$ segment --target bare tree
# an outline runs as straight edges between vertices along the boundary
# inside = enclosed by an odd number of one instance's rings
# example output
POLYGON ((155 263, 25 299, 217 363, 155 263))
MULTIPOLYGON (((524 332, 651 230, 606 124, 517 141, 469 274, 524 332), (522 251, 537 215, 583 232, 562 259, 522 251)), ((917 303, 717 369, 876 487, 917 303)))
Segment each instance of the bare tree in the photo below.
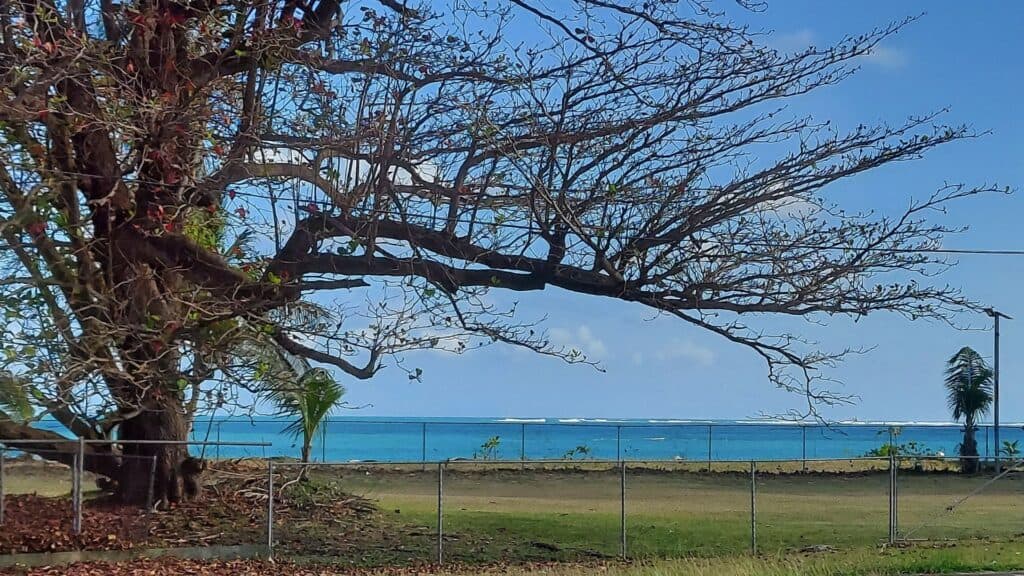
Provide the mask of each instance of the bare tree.
MULTIPOLYGON (((459 351, 489 342, 505 342, 581 362, 584 356, 552 346, 540 328, 493 303, 488 292, 559 289, 642 304, 751 348, 762 357, 775 384, 806 394, 810 404, 832 401, 819 371, 843 354, 819 352, 792 334, 764 334, 746 320, 768 314, 798 316, 853 315, 889 310, 912 318, 941 317, 969 304, 957 291, 929 280, 947 264, 930 252, 949 230, 925 219, 949 201, 988 189, 949 185, 893 217, 845 212, 826 196, 830 184, 974 135, 967 127, 938 125, 938 113, 896 124, 845 128, 786 112, 786 101, 848 78, 860 58, 906 23, 900 22, 823 47, 785 54, 766 47, 763 35, 735 24, 708 1, 576 0, 554 5, 526 0, 410 4, 332 0, 11 0, 0 4, 0 216, 4 365, 39 416, 50 415, 81 437, 174 440, 186 438, 196 411, 246 402, 239 390, 261 375, 259 346, 273 346, 360 379, 371 378, 388 358, 425 347, 459 351)), ((159 457, 157 496, 177 500, 182 447, 146 445, 123 451, 159 457)), ((119 479, 124 498, 137 501, 145 492, 145 473, 113 458, 89 458, 86 467, 119 479)), ((58 439, 18 418, 0 416, 0 437, 58 439)))

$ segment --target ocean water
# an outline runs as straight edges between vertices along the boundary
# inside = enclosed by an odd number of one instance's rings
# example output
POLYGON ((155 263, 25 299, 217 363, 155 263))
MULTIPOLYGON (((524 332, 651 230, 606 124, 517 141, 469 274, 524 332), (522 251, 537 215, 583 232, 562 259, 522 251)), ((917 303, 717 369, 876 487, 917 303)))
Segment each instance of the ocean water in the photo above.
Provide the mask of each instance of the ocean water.
MULTIPOLYGON (((496 437, 487 458, 507 460, 564 459, 570 451, 578 450, 574 458, 644 460, 785 460, 851 458, 860 457, 890 441, 890 430, 895 431, 897 444, 915 443, 918 449, 955 457, 962 437, 961 427, 946 423, 850 423, 829 425, 770 422, 656 420, 391 418, 355 417, 328 420, 314 444, 313 456, 317 461, 340 462, 366 461, 413 462, 484 457, 486 442, 496 437)), ((193 452, 216 458, 298 456, 299 447, 294 438, 283 433, 287 421, 270 419, 222 418, 197 420, 193 434, 194 440, 270 443, 264 447, 219 446, 193 447, 193 452)), ((991 426, 982 426, 978 433, 979 453, 990 458, 996 452, 991 426)), ((1019 423, 1000 426, 1001 442, 1024 439, 1024 430, 1019 423)))

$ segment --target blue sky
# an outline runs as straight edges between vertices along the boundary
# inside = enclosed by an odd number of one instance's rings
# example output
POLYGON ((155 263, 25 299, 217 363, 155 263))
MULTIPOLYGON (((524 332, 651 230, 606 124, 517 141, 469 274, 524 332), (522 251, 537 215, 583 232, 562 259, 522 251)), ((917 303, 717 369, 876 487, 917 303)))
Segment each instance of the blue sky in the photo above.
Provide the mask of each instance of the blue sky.
MULTIPOLYGON (((410 381, 401 370, 386 367, 372 382, 348 382, 350 403, 368 406, 353 414, 400 416, 515 416, 643 418, 747 418, 801 407, 800 398, 775 390, 767 380, 763 363, 749 350, 669 318, 657 318, 640 306, 549 290, 542 293, 515 295, 524 318, 548 317, 545 323, 555 341, 580 348, 601 362, 604 372, 499 346, 455 356, 434 351, 407 355, 406 364, 423 368, 423 382, 410 381)), ((757 27, 773 31, 770 43, 788 49, 827 42, 923 12, 924 16, 884 43, 851 80, 795 102, 792 109, 847 126, 878 121, 899 121, 907 116, 949 107, 947 123, 965 122, 993 134, 937 150, 924 160, 892 166, 834 188, 829 197, 846 206, 896 207, 931 193, 945 182, 997 183, 1018 188, 1024 183, 1024 106, 1020 103, 1024 84, 1024 2, 836 2, 776 0, 763 13, 746 14, 731 4, 728 10, 757 27)), ((823 410, 831 419, 892 420, 948 420, 941 386, 943 362, 961 346, 970 345, 988 357, 993 347, 989 319, 983 316, 962 318, 979 330, 959 331, 939 323, 915 322, 884 314, 856 323, 834 318, 824 327, 764 317, 751 321, 767 328, 786 326, 816 339, 826 348, 875 347, 869 354, 852 357, 830 374, 844 382, 839 391, 860 396, 855 405, 823 410)), ((1024 256, 965 256, 941 280, 962 288, 971 297, 1021 319, 1002 323, 1002 420, 1024 421, 1024 362, 1019 358, 1024 339, 1024 308, 1017 297, 1024 279, 1024 256)), ((950 225, 970 225, 969 232, 946 239, 950 248, 1023 249, 1019 231, 1024 210, 1024 192, 1009 196, 997 195, 962 201, 934 219, 950 225)))

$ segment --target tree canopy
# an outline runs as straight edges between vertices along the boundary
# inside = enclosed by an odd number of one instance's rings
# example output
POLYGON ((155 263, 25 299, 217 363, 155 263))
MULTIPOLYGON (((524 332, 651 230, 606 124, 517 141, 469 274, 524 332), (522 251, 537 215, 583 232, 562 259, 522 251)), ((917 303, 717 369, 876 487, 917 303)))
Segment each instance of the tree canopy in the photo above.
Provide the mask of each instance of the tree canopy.
MULTIPOLYGON (((788 112, 787 101, 845 80, 863 57, 906 21, 788 54, 768 47, 764 34, 735 23, 711 1, 574 0, 557 4, 520 0, 483 3, 314 0, 11 0, 0 5, 0 302, 6 319, 0 367, 22 382, 37 415, 48 414, 82 437, 145 439, 183 439, 196 411, 230 405, 265 369, 252 345, 275 347, 359 379, 371 378, 389 359, 425 347, 458 350, 498 341, 581 362, 586 358, 551 345, 541 327, 488 297, 493 291, 537 291, 553 288, 640 304, 746 346, 762 357, 775 384, 806 394, 811 404, 833 398, 820 383, 821 371, 844 353, 819 351, 793 334, 764 333, 756 325, 761 315, 816 316, 895 312, 911 318, 943 317, 971 303, 932 278, 948 264, 933 252, 949 229, 926 218, 950 201, 989 189, 956 184, 918 193, 901 215, 847 212, 828 194, 831 184, 975 135, 968 126, 943 126, 939 112, 910 117, 904 123, 845 126, 788 112)), ((180 449, 124 448, 161 457, 157 494, 174 500, 180 449)), ((13 418, 0 418, 0 436, 52 437, 13 418)))

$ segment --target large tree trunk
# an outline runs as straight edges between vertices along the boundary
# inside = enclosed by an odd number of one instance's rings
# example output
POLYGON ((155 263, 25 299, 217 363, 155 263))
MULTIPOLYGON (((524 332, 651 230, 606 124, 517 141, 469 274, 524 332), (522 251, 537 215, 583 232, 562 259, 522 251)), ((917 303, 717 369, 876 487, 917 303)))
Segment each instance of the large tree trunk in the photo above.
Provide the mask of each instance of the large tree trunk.
MULTIPOLYGON (((125 444, 123 451, 124 456, 118 480, 121 498, 127 502, 140 504, 158 502, 173 503, 181 500, 182 488, 180 473, 181 464, 188 455, 187 446, 180 444, 125 444), (149 494, 151 482, 153 493, 149 494)), ((146 411, 120 425, 119 440, 172 441, 183 441, 188 439, 188 425, 180 403, 172 398, 161 401, 153 400, 146 411)))

